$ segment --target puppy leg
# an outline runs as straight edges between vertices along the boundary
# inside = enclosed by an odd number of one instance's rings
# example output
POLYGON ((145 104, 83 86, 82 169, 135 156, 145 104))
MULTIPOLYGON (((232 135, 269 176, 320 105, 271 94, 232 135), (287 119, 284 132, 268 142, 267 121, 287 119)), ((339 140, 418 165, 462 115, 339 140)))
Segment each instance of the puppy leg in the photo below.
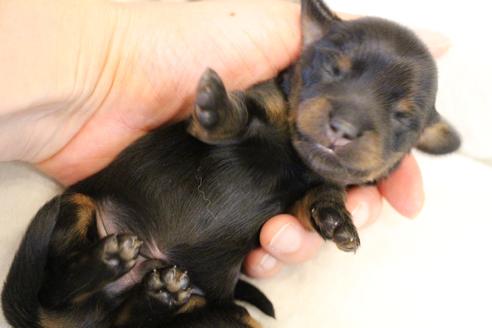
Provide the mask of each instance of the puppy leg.
POLYGON ((146 274, 141 283, 128 293, 127 301, 121 307, 118 311, 113 326, 118 328, 143 327, 161 327, 166 323, 171 321, 176 315, 191 312, 206 305, 205 300, 202 296, 192 295, 192 286, 187 272, 180 269, 175 266, 168 266, 163 268, 155 268, 146 274))
POLYGON ((95 204, 90 198, 80 194, 64 195, 58 219, 50 242, 45 280, 39 295, 41 303, 47 310, 54 310, 71 305, 80 305, 101 289, 107 284, 115 280, 130 270, 135 264, 141 244, 136 236, 126 234, 116 235, 111 235, 101 240, 97 237, 97 229, 95 219, 95 204))
POLYGON ((261 328, 260 324, 250 316, 246 309, 230 301, 220 305, 216 304, 208 304, 205 298, 191 293, 192 289, 192 284, 186 272, 176 267, 167 266, 162 268, 151 269, 143 279, 141 284, 137 286, 127 294, 127 301, 121 306, 111 327, 116 328, 144 327, 149 328, 157 328, 164 327, 171 328, 175 327, 202 328, 206 327, 229 328, 261 328))
POLYGON ((259 84, 244 92, 238 91, 228 94, 220 77, 213 70, 209 69, 203 75, 198 86, 195 107, 190 120, 188 131, 199 140, 211 144, 226 144, 237 143, 245 138, 261 133, 263 127, 272 124, 283 130, 287 131, 287 108, 286 103, 279 89, 272 81, 259 84))
POLYGON ((310 190, 302 199, 295 203, 291 211, 293 215, 299 218, 306 228, 316 230, 324 239, 332 239, 340 250, 347 251, 354 251, 360 246, 360 240, 350 214, 345 207, 345 192, 342 188, 332 185, 323 185, 310 190))
POLYGON ((165 327, 168 328, 179 328, 183 327, 192 328, 207 328, 211 327, 218 328, 260 328, 262 327, 259 322, 252 318, 245 308, 232 302, 219 305, 212 305, 178 316, 165 327))

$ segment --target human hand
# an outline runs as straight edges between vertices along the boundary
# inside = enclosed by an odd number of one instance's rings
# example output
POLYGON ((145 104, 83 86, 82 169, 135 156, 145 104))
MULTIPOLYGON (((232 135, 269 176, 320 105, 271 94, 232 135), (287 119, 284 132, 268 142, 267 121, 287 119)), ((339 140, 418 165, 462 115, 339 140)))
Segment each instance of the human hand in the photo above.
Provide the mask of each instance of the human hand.
MULTIPOLYGON (((254 277, 271 277, 280 271, 285 264, 291 264, 306 261, 313 257, 324 242, 317 232, 306 231, 297 219, 289 215, 279 215, 267 221, 260 232, 260 243, 262 247, 250 252, 244 263, 244 269, 247 274, 254 277)), ((374 222, 379 216, 382 205, 382 197, 386 199, 398 212, 407 217, 413 217, 417 215, 423 206, 424 198, 422 179, 418 165, 414 157, 410 154, 402 162, 399 168, 377 186, 356 187, 348 191, 346 207, 352 213, 353 221, 357 228, 362 228, 374 222)))
MULTIPOLYGON (((148 131, 164 123, 176 121, 188 115, 198 78, 207 66, 213 67, 221 76, 229 89, 241 89, 274 76, 296 58, 300 50, 299 6, 288 2, 254 0, 213 2, 175 3, 142 3, 116 4, 103 1, 70 1, 55 0, 39 4, 35 2, 28 6, 18 2, 6 3, 0 13, 0 36, 6 49, 0 55, 1 75, 12 77, 0 84, 0 150, 0 159, 9 160, 18 159, 36 163, 45 172, 65 184, 71 184, 96 172, 105 166, 124 148, 148 131)), ((415 161, 410 157, 387 181, 378 187, 357 188, 349 192, 348 205, 358 225, 368 224, 378 216, 382 197, 386 197, 395 208, 408 217, 415 215, 422 205, 423 196, 420 177, 415 161), (397 193, 404 186, 406 193, 397 193)), ((261 233, 262 249, 254 251, 246 260, 245 272, 257 277, 271 275, 280 268, 282 262, 291 263, 305 260, 314 254, 321 242, 318 236, 298 229, 301 237, 296 240, 299 249, 286 253, 272 247, 271 240, 283 240, 277 235, 289 222, 291 227, 300 227, 293 217, 276 216, 266 224, 261 233), (266 254, 270 254, 269 262, 275 264, 268 271, 256 269, 266 254)), ((436 52, 442 51, 444 42, 440 39, 429 45, 436 52)), ((296 238, 287 243, 291 248, 296 238)))

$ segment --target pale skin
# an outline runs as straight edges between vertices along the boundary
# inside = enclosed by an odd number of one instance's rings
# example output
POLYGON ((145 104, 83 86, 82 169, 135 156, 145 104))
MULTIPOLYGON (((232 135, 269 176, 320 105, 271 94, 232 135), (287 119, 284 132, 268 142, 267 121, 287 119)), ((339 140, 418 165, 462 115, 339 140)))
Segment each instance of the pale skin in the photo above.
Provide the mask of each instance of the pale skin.
MULTIPOLYGON (((290 2, 257 0, 180 3, 150 2, 117 4, 105 1, 54 0, 50 1, 4 0, 0 5, 0 161, 19 160, 35 164, 41 171, 67 185, 82 179, 102 169, 125 147, 150 130, 162 124, 175 122, 186 117, 192 108, 197 81, 207 66, 215 69, 224 80, 228 89, 244 89, 257 82, 271 78, 296 59, 300 51, 299 6, 290 2)), ((317 234, 304 230, 293 216, 279 215, 268 221, 261 231, 260 239, 262 247, 252 252, 245 261, 244 272, 255 277, 271 277, 286 264, 302 262, 312 257, 323 243, 317 234)), ((415 159, 411 155, 406 157, 400 168, 378 186, 354 188, 348 192, 347 207, 353 213, 355 225, 362 227, 378 219, 383 197, 403 216, 415 217, 422 207, 424 198, 421 176, 415 159)), ((434 55, 439 56, 448 48, 447 40, 435 34, 423 33, 424 38, 434 55)))

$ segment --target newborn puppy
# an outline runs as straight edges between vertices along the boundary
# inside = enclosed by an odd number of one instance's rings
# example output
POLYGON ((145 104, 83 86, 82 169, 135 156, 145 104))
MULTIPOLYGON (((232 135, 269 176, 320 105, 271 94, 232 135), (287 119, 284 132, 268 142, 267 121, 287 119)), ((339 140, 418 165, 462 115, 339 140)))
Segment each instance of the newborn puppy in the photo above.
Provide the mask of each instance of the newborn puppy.
POLYGON ((2 304, 6 318, 14 327, 259 327, 242 306, 235 304, 234 299, 246 300, 273 317, 273 307, 266 297, 252 286, 239 280, 241 265, 246 254, 258 245, 258 233, 265 221, 276 214, 290 212, 299 217, 307 228, 316 230, 323 238, 333 240, 343 251, 355 251, 361 242, 344 203, 346 186, 373 183, 386 176, 414 146, 433 154, 447 153, 459 148, 459 136, 437 113, 434 106, 437 87, 436 67, 427 49, 409 30, 388 21, 372 18, 342 21, 319 0, 303 0, 302 6, 303 51, 299 60, 276 79, 259 84, 245 91, 227 92, 219 76, 212 70, 206 71, 198 85, 195 110, 188 122, 156 129, 123 151, 115 161, 99 173, 69 188, 42 208, 31 223, 14 260, 2 294, 2 304))

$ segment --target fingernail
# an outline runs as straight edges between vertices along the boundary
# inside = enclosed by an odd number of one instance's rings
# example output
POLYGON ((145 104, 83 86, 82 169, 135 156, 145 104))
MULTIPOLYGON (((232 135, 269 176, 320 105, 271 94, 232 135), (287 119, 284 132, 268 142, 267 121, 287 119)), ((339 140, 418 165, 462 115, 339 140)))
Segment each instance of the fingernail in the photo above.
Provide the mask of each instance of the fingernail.
POLYGON ((368 222, 369 218, 369 207, 367 203, 363 202, 359 202, 355 209, 351 211, 352 217, 353 222, 356 227, 361 227, 365 225, 368 222))
POLYGON ((273 252, 277 252, 283 254, 287 254, 292 253, 297 251, 301 248, 302 236, 302 231, 290 223, 288 223, 281 227, 280 229, 274 236, 270 242, 269 245, 273 252))
POLYGON ((258 266, 257 271, 267 272, 272 270, 276 267, 277 263, 277 260, 272 256, 268 254, 265 254, 262 258, 258 266))

